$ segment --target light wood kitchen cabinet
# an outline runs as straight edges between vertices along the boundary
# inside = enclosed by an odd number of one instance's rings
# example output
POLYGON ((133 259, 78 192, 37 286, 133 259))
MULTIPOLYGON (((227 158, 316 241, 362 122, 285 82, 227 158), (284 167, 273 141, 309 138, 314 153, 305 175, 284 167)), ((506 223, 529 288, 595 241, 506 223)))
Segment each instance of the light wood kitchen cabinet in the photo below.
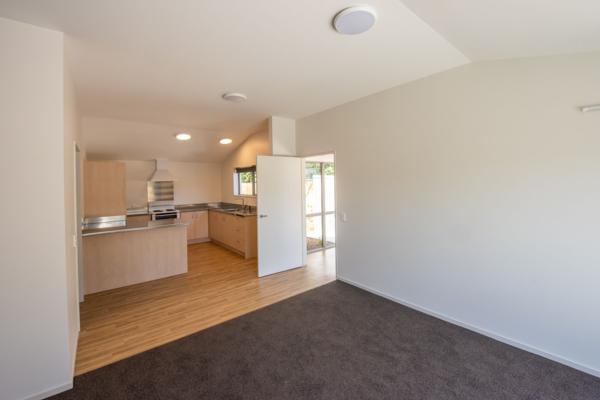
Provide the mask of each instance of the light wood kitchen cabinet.
POLYGON ((211 210, 209 213, 209 229, 210 239, 219 244, 247 258, 251 258, 256 257, 257 253, 256 226, 256 216, 239 216, 211 210))
POLYGON ((126 168, 124 163, 113 161, 85 161, 84 166, 84 217, 116 216, 126 214, 126 168))
POLYGON ((148 281, 186 273, 188 268, 186 234, 185 227, 179 224, 156 229, 134 230, 92 235, 83 237, 83 253, 84 283, 85 293, 89 294, 148 281))
POLYGON ((127 222, 147 222, 151 221, 151 216, 148 214, 144 214, 140 215, 133 215, 127 216, 127 222))
POLYGON ((180 217, 182 221, 188 223, 187 228, 187 235, 188 243, 198 243, 205 242, 210 240, 209 235, 209 226, 208 211, 188 211, 186 212, 182 212, 180 217))
POLYGON ((225 214, 219 212, 213 211, 209 211, 209 235, 211 240, 221 242, 223 241, 222 227, 224 226, 225 220, 225 214))

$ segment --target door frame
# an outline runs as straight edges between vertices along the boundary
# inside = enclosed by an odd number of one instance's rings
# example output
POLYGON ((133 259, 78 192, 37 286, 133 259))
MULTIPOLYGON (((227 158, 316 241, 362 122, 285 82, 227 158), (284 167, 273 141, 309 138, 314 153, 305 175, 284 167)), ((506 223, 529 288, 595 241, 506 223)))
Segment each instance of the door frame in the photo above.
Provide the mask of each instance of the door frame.
POLYGON ((83 172, 82 166, 83 162, 82 153, 78 143, 74 140, 73 145, 73 158, 74 162, 73 167, 74 195, 74 213, 76 241, 76 266, 75 270, 77 274, 76 281, 77 281, 78 303, 84 302, 83 262, 83 251, 82 228, 82 223, 83 211, 82 206, 83 194, 82 190, 83 172))
POLYGON ((332 154, 334 159, 335 175, 334 181, 335 205, 335 220, 336 232, 335 247, 325 248, 316 251, 325 251, 335 248, 335 271, 336 279, 338 276, 338 252, 337 248, 340 242, 339 236, 338 221, 339 200, 340 198, 338 189, 339 185, 337 177, 338 169, 337 157, 335 151, 323 151, 325 152, 314 153, 301 156, 302 160, 302 170, 303 174, 302 179, 302 202, 303 206, 302 209, 303 243, 303 264, 306 265, 308 254, 306 232, 306 220, 307 216, 306 211, 306 196, 305 179, 304 175, 306 167, 306 158, 328 155, 332 154))
MULTIPOLYGON (((318 248, 306 252, 310 253, 319 251, 330 248, 335 247, 335 243, 331 246, 326 246, 327 240, 327 225, 326 220, 328 215, 333 215, 335 225, 337 225, 337 221, 335 218, 337 210, 335 210, 335 203, 334 206, 334 211, 326 211, 325 190, 326 184, 325 179, 325 175, 323 167, 326 162, 320 161, 309 161, 312 163, 316 163, 320 164, 320 171, 321 181, 320 185, 321 199, 321 211, 317 213, 305 214, 305 218, 317 217, 321 217, 322 241, 322 246, 318 248)), ((334 186, 335 184, 335 173, 334 175, 334 186)), ((335 166, 335 158, 333 163, 335 166)), ((332 153, 326 154, 328 155, 332 153)), ((335 194, 335 187, 334 192, 335 194)))

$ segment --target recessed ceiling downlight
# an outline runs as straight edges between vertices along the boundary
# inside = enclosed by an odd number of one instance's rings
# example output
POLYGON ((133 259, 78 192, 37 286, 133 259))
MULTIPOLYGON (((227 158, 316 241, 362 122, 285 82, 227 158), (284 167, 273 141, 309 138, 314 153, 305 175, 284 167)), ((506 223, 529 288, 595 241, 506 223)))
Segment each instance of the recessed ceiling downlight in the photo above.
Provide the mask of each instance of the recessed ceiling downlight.
POLYGON ((358 6, 352 6, 345 9, 336 14, 333 20, 333 25, 336 31, 342 34, 346 34, 351 35, 364 33, 370 29, 376 24, 377 16, 375 9, 369 6, 363 5, 358 6))
POLYGON ((232 143, 232 139, 228 138, 224 138, 219 141, 220 144, 230 144, 232 143))
POLYGON ((191 135, 187 133, 183 132, 179 133, 178 132, 175 136, 176 139, 182 141, 187 141, 191 139, 191 135))
POLYGON ((232 92, 228 92, 221 95, 224 100, 236 103, 241 103, 246 101, 247 100, 247 96, 246 95, 242 93, 232 92))

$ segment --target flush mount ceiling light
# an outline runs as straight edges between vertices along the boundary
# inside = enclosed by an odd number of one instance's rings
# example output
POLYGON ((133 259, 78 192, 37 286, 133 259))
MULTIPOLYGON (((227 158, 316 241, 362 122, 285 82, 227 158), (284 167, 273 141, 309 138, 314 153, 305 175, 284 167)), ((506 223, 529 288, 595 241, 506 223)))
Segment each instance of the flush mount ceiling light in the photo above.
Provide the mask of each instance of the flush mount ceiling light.
POLYGON ((180 141, 187 141, 191 139, 191 135, 187 133, 183 132, 179 133, 178 132, 175 136, 176 139, 180 141))
POLYGON ((244 94, 235 92, 228 92, 221 95, 224 100, 236 103, 241 103, 246 101, 248 97, 244 94))
POLYGON ((333 26, 336 31, 342 34, 346 34, 351 35, 364 33, 375 25, 377 18, 376 12, 372 7, 364 5, 359 6, 352 6, 345 9, 336 14, 333 20, 333 26))
POLYGON ((232 143, 232 139, 228 138, 224 138, 219 141, 220 144, 230 144, 232 143))

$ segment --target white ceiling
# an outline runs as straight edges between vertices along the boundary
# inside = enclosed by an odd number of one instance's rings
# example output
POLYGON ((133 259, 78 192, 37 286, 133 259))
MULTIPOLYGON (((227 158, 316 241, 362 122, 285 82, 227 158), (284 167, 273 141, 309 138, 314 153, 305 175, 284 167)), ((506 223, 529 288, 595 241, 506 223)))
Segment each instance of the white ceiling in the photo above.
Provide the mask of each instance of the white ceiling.
POLYGON ((87 136, 85 141, 87 156, 92 159, 145 160, 152 158, 164 158, 175 161, 190 162, 220 162, 240 143, 244 140, 245 135, 233 132, 228 135, 235 143, 224 145, 217 143, 221 137, 218 133, 193 128, 185 130, 177 126, 173 126, 97 117, 83 117, 81 126, 87 136), (184 131, 191 134, 192 139, 184 142, 174 139, 174 133, 184 131))
MULTIPOLYGON (((224 153, 217 141, 199 140, 188 142, 187 150, 171 150, 173 128, 191 130, 212 140, 221 136, 235 136, 238 140, 259 129, 269 115, 299 118, 413 80, 469 62, 463 55, 397 0, 369 0, 379 13, 379 20, 372 30, 362 35, 350 36, 338 35, 331 27, 331 20, 335 13, 348 5, 348 0, 220 0, 0 0, 0 16, 62 31, 68 35, 67 56, 75 81, 82 115, 122 121, 131 121, 165 127, 161 132, 152 130, 157 148, 165 150, 167 158, 185 160, 198 157, 198 161, 224 158, 224 153), (225 91, 239 91, 248 95, 249 101, 244 104, 225 103, 220 96, 225 91)), ((123 123, 111 123, 85 133, 89 151, 101 155, 123 154, 125 158, 151 159, 158 156, 152 146, 141 147, 139 130, 126 130, 123 123)))
POLYGON ((548 55, 596 51, 600 50, 600 1, 596 0, 403 0, 405 4, 473 61, 495 59, 543 56, 548 55))
POLYGON ((84 122, 85 144, 90 153, 99 157, 114 157, 145 160, 160 157, 183 161, 220 161, 248 135, 264 128, 267 116, 303 117, 373 93, 475 60, 531 56, 559 53, 600 50, 600 1, 584 0, 403 0, 368 0, 378 12, 379 20, 372 30, 362 35, 340 36, 331 27, 331 18, 350 3, 346 0, 55 0, 0 0, 0 16, 66 32, 67 61, 74 76, 81 114, 87 117, 84 122), (220 96, 225 91, 238 91, 248 94, 249 102, 242 104, 225 103, 220 96), (175 142, 172 135, 179 131, 191 131, 194 139, 187 143, 175 142), (234 138, 234 144, 227 147, 218 144, 218 138, 225 136, 234 138))

